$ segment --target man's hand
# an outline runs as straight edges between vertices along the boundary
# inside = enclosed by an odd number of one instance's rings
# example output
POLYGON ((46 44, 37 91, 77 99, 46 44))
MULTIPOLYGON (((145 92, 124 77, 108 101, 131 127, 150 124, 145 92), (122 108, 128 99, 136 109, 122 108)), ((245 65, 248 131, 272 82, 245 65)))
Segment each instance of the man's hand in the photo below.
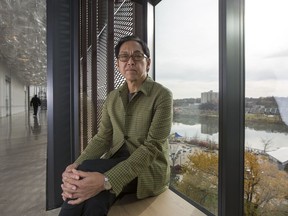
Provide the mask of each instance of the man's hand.
POLYGON ((80 177, 80 180, 70 179, 69 178, 68 184, 76 186, 76 188, 72 194, 71 198, 74 199, 67 202, 72 205, 78 204, 92 197, 97 195, 99 193, 104 190, 104 175, 98 172, 85 172, 74 169, 72 171, 75 175, 80 177))
POLYGON ((80 178, 80 176, 76 175, 71 171, 79 166, 76 164, 72 164, 68 166, 67 166, 65 170, 62 174, 62 180, 63 184, 61 186, 63 191, 62 194, 62 198, 65 202, 67 200, 65 199, 72 198, 72 197, 73 192, 76 190, 76 186, 74 185, 69 184, 68 180, 71 179, 79 180, 80 178))
POLYGON ((65 182, 62 186, 63 192, 65 194, 61 196, 72 199, 67 202, 72 205, 73 205, 81 203, 86 200, 96 195, 102 191, 105 190, 104 187, 104 175, 98 172, 85 172, 74 169, 72 169, 72 173, 69 173, 70 178, 68 178, 64 180, 65 182))

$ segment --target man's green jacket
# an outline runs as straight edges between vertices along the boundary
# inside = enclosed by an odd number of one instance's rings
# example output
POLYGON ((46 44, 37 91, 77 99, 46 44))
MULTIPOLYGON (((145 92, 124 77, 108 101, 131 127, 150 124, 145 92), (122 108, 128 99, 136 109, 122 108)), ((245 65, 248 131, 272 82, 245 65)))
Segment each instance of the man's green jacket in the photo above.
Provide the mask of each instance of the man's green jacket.
POLYGON ((96 159, 101 157, 104 159, 109 158, 119 150, 121 146, 125 143, 131 155, 129 158, 123 161, 105 173, 108 178, 116 195, 119 195, 125 185, 137 177, 138 178, 137 193, 137 197, 140 199, 145 197, 158 195, 168 188, 170 176, 169 151, 168 138, 171 129, 172 119, 172 107, 173 101, 171 91, 154 81, 148 76, 141 86, 138 92, 136 92, 131 100, 129 100, 127 83, 125 82, 121 87, 110 92, 104 104, 102 112, 102 117, 98 132, 91 140, 86 148, 75 162, 79 164, 83 161, 89 159, 96 159))

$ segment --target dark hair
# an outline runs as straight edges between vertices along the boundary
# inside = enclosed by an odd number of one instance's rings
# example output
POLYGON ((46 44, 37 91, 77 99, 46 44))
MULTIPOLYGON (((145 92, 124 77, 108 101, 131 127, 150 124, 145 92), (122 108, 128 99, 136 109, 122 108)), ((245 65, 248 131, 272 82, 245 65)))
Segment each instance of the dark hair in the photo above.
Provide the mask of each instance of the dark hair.
POLYGON ((147 45, 143 40, 138 37, 134 35, 130 35, 132 36, 127 36, 120 38, 120 39, 115 47, 115 56, 118 57, 120 50, 121 45, 125 42, 130 41, 134 41, 138 42, 141 46, 145 55, 149 58, 150 58, 150 53, 149 49, 147 45))

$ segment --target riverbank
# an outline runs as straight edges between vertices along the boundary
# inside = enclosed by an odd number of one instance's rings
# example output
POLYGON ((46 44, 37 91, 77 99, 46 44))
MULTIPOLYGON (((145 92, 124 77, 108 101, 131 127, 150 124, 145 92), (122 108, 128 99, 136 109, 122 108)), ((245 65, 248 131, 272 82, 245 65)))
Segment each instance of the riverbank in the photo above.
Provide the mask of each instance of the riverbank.
MULTIPOLYGON (((288 127, 282 119, 280 115, 272 115, 260 114, 256 114, 246 113, 245 116, 245 120, 246 124, 249 123, 262 123, 262 124, 266 123, 271 124, 277 124, 288 127)), ((219 113, 215 111, 205 111, 191 112, 187 112, 187 111, 182 113, 180 112, 174 113, 174 119, 191 118, 196 118, 194 117, 203 118, 207 117, 210 118, 217 118, 219 117, 219 113)))
POLYGON ((258 114, 254 114, 246 113, 245 116, 245 121, 248 122, 246 121, 251 121, 256 122, 254 121, 266 123, 271 123, 284 124, 284 122, 282 120, 280 115, 272 115, 258 114))

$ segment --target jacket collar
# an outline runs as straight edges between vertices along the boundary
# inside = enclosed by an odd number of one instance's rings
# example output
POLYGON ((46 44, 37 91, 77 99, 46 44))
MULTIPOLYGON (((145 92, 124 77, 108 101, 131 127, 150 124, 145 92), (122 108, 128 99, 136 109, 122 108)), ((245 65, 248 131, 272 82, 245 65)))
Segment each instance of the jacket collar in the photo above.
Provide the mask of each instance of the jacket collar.
MULTIPOLYGON (((147 76, 147 77, 142 84, 139 89, 138 92, 142 92, 145 96, 149 96, 151 93, 152 88, 154 83, 154 81, 151 77, 147 76)), ((121 95, 123 93, 127 95, 128 93, 128 86, 126 82, 121 86, 120 86, 118 90, 121 95)))

